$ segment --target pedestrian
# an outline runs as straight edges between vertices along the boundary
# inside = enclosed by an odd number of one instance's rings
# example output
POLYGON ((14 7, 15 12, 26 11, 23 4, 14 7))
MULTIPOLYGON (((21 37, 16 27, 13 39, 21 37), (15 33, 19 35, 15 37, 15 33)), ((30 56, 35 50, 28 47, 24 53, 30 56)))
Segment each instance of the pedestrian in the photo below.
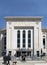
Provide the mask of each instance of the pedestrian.
POLYGON ((11 57, 9 53, 7 57, 7 62, 9 63, 6 63, 10 65, 10 63, 11 57))
POLYGON ((41 48, 41 59, 43 56, 43 52, 41 48))
POLYGON ((6 64, 7 62, 7 58, 5 54, 3 57, 3 62, 4 60, 3 64, 6 64))

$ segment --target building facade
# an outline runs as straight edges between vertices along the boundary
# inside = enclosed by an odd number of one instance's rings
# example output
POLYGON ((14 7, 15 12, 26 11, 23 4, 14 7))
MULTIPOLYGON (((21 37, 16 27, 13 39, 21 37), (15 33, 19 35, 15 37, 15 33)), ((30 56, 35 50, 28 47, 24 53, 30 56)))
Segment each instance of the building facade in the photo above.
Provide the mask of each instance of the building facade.
POLYGON ((2 44, 2 46, 1 46, 1 50, 6 50, 6 54, 8 54, 9 50, 11 52, 12 55, 15 55, 16 53, 17 57, 21 56, 21 54, 26 54, 27 56, 32 56, 33 55, 34 56, 34 55, 37 55, 37 51, 39 51, 39 54, 41 54, 41 48, 43 50, 43 52, 45 52, 46 53, 47 50, 47 29, 42 29, 42 27, 41 27, 42 25, 41 24, 42 23, 42 17, 26 17, 26 16, 24 17, 22 16, 22 17, 5 17, 5 20, 6 20, 6 30, 2 30, 0 31, 0 42, 1 42, 0 44, 2 44), (5 31, 4 33, 3 31, 5 31), (2 41, 2 40, 4 40, 2 41), (4 42, 3 42, 4 41, 4 42), (5 42, 6 41, 6 42, 5 42))

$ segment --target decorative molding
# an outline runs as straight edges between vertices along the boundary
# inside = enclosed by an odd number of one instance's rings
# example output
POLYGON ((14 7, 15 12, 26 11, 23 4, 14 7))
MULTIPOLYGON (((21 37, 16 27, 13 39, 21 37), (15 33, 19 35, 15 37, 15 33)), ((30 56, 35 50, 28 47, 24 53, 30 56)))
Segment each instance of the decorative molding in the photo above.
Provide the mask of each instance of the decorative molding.
POLYGON ((40 22, 36 22, 37 26, 39 23, 40 22))
POLYGON ((23 21, 36 21, 37 22, 42 20, 42 17, 37 17, 25 16, 18 16, 20 17, 16 16, 18 17, 14 17, 10 16, 12 17, 5 17, 5 18, 8 22, 17 21, 15 22, 20 21, 18 22, 23 21))
POLYGON ((10 25, 11 25, 11 22, 7 23, 10 25))
POLYGON ((34 29, 34 27, 28 26, 14 26, 14 29, 34 29))
POLYGON ((12 29, 12 27, 9 27, 9 29, 12 29))

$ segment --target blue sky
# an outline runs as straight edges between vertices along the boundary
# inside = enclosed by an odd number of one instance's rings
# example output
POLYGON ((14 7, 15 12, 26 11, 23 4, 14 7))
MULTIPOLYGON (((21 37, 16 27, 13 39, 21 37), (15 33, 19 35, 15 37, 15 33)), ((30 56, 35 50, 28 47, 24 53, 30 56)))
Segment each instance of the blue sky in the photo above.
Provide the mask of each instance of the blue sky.
POLYGON ((47 0, 0 0, 0 29, 3 28, 7 27, 6 26, 6 23, 4 17, 7 16, 43 16, 42 26, 43 28, 47 28, 47 0))

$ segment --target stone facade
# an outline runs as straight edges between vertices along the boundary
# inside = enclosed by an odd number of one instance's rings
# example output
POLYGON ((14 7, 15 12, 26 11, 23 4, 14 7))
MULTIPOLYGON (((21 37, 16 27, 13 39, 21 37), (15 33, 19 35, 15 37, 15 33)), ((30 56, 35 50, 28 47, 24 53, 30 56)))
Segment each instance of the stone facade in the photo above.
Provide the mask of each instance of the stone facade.
MULTIPOLYGON (((42 21, 41 23, 42 17, 5 17, 6 21, 7 21, 6 24, 6 32, 5 30, 6 33, 6 45, 7 55, 9 50, 10 52, 11 50, 13 56, 16 52, 17 51, 22 49, 31 50, 31 55, 33 52, 33 56, 34 55, 38 54, 35 52, 38 51, 41 53, 41 49, 45 50, 46 53, 47 49, 47 43, 46 45, 47 41, 46 38, 47 40, 47 29, 42 29, 41 25, 42 21), (25 48, 22 47, 23 41, 22 43, 22 38, 23 30, 25 30, 26 34, 26 43, 24 44, 26 44, 25 48), (28 30, 32 31, 31 32, 31 46, 32 47, 28 48, 28 30), (20 30, 20 48, 17 47, 17 31, 20 30), (43 38, 45 38, 45 42, 44 40, 45 44, 43 44, 43 43, 43 38)), ((0 34, 0 40, 2 36, 2 32, 4 33, 3 30, 4 31, 3 29, 1 33, 0 34)), ((2 43, 0 43, 0 44, 4 44, 2 43)), ((1 41, 2 41, 2 40, 1 39, 1 41)), ((4 45, 3 46, 4 48, 4 45)), ((2 49, 2 46, 1 47, 2 49)))

